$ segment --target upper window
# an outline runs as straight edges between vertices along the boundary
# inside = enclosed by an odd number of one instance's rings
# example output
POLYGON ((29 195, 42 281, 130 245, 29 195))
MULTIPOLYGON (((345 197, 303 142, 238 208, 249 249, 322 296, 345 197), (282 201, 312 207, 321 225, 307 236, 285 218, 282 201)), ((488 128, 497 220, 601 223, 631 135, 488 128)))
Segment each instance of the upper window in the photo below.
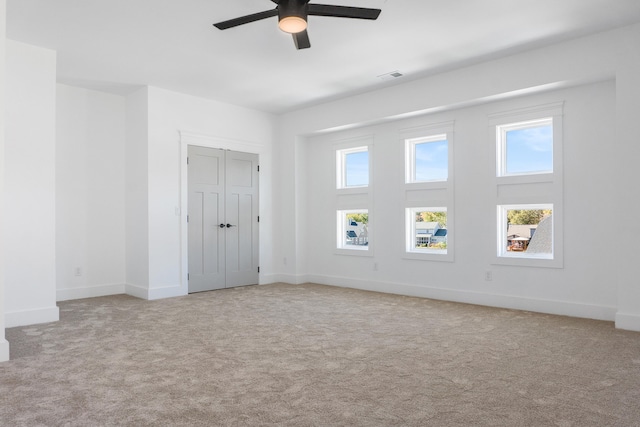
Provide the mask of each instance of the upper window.
POLYGON ((405 140, 406 160, 406 183, 438 181, 447 181, 449 171, 448 165, 449 161, 448 156, 448 143, 446 134, 425 137, 415 138, 405 140))
POLYGON ((506 176, 547 173, 553 173, 553 118, 548 118, 536 120, 497 126, 498 160, 498 176, 506 176))
POLYGON ((348 188, 367 187, 369 184, 369 151, 367 146, 338 150, 336 151, 337 157, 337 188, 348 188))

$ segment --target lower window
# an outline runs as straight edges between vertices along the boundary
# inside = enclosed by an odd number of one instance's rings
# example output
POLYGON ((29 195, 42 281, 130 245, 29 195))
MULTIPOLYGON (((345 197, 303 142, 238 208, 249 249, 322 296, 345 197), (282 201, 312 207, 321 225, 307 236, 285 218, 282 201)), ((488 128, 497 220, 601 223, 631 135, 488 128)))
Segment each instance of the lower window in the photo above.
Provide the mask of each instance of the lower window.
POLYGON ((419 208, 406 208, 406 251, 416 253, 443 254, 447 254, 448 241, 447 216, 447 209, 443 207, 419 207, 419 208))
POLYGON ((365 251, 369 249, 369 218, 367 209, 358 209, 354 210, 342 210, 337 212, 337 248, 342 249, 347 249, 365 251))
POLYGON ((554 247, 553 234, 553 204, 524 204, 522 205, 502 205, 498 207, 498 256, 505 257, 534 258, 553 259, 554 247))

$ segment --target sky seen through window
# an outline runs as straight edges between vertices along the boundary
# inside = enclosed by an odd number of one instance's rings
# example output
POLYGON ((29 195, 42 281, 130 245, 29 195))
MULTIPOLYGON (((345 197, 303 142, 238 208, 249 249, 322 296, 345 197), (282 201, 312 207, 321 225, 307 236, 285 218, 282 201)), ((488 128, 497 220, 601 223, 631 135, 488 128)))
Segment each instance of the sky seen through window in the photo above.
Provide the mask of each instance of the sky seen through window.
POLYGON ((506 133, 506 173, 513 174, 537 172, 553 172, 553 129, 551 124, 547 125, 511 130, 506 133))

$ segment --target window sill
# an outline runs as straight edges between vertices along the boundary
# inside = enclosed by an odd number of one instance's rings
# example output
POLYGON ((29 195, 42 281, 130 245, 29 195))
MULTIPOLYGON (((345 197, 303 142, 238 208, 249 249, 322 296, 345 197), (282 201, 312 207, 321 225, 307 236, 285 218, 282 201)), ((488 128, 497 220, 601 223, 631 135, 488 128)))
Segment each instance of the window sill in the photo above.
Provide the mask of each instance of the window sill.
POLYGON ((405 185, 407 190, 436 190, 447 189, 449 186, 449 181, 426 181, 424 182, 409 182, 405 183, 405 185))
POLYGON ((369 246, 364 247, 357 247, 346 249, 348 248, 337 248, 334 250, 334 254, 337 255, 358 256, 363 257, 373 257, 373 252, 369 246))
POLYGON ((336 190, 336 194, 339 195, 367 195, 369 192, 369 186, 365 186, 361 187, 338 188, 336 190))
POLYGON ((402 257, 402 259, 413 260, 426 261, 449 262, 453 262, 454 260, 453 253, 448 249, 447 253, 429 252, 426 251, 422 252, 405 252, 402 257))
POLYGON ((544 256, 535 257, 522 255, 516 255, 496 256, 491 264, 496 265, 519 266, 530 267, 553 268, 563 268, 563 261, 557 257, 553 258, 549 256, 544 256))
POLYGON ((513 185, 524 184, 547 183, 552 183, 555 181, 556 177, 554 173, 540 173, 538 174, 531 174, 513 175, 496 177, 496 181, 498 185, 513 185))

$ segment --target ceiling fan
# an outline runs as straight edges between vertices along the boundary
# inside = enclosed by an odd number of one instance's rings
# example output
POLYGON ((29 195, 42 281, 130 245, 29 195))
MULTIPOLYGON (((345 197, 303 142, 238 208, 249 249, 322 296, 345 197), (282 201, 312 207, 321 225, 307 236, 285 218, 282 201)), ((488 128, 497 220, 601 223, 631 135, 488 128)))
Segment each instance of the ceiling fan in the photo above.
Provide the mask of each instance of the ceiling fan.
POLYGON ((215 27, 222 30, 253 22, 275 16, 278 16, 278 26, 283 31, 292 34, 295 45, 297 49, 305 49, 311 47, 307 31, 307 18, 309 15, 316 16, 320 16, 350 18, 374 20, 377 19, 382 10, 378 9, 318 4, 310 4, 308 0, 270 0, 278 6, 273 9, 232 19, 214 24, 215 27))

